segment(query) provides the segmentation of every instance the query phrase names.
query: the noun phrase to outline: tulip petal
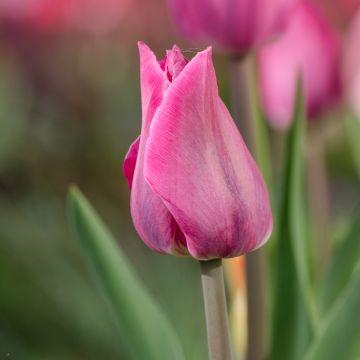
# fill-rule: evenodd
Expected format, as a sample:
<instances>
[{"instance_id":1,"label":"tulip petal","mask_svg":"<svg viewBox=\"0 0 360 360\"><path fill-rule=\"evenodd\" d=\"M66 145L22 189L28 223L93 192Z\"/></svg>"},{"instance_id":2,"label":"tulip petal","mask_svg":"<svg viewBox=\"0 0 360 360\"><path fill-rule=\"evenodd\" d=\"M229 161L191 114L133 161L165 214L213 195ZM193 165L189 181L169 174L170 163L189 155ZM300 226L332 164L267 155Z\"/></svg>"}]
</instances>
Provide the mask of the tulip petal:
<instances>
[{"instance_id":1,"label":"tulip petal","mask_svg":"<svg viewBox=\"0 0 360 360\"><path fill-rule=\"evenodd\" d=\"M140 64L141 90L142 112L142 132L141 137L147 137L148 133L148 129L146 129L150 124L157 108L161 103L165 92L170 83L165 72L161 68L159 63L156 58L155 54L150 50L146 44L139 42L138 44L140 56ZM143 133L145 129L145 134Z\"/></svg>"},{"instance_id":2,"label":"tulip petal","mask_svg":"<svg viewBox=\"0 0 360 360\"><path fill-rule=\"evenodd\" d=\"M134 224L138 233L143 241L152 249L160 253L165 253L175 255L188 255L185 238L178 225L160 197L154 193L146 182L143 176L139 176L137 181L133 187L131 195L131 212Z\"/></svg>"},{"instance_id":3,"label":"tulip petal","mask_svg":"<svg viewBox=\"0 0 360 360\"><path fill-rule=\"evenodd\" d=\"M162 101L165 92L170 83L152 51L144 43L139 43L139 47L141 67L141 86L142 108L142 127L135 170L134 170L131 195L131 212L135 228L144 242L155 251L177 255L183 255L187 253L185 239L177 224L159 196L151 190L143 175L144 163L144 152L147 139L149 135L149 128L156 110ZM132 150L135 152L136 146L135 144Z\"/></svg>"},{"instance_id":4,"label":"tulip petal","mask_svg":"<svg viewBox=\"0 0 360 360\"><path fill-rule=\"evenodd\" d=\"M172 82L181 72L184 68L188 62L188 61L183 55L179 47L175 45L174 45L172 49L166 51L166 55L164 59L162 59L159 63L163 71L165 71L167 75L169 81Z\"/></svg>"},{"instance_id":5,"label":"tulip petal","mask_svg":"<svg viewBox=\"0 0 360 360\"><path fill-rule=\"evenodd\" d=\"M130 189L131 189L133 180L134 173L136 165L138 154L140 142L140 135L131 145L125 157L123 166L123 170L128 183Z\"/></svg>"},{"instance_id":6,"label":"tulip petal","mask_svg":"<svg viewBox=\"0 0 360 360\"><path fill-rule=\"evenodd\" d=\"M161 197L185 236L188 250L193 257L200 259L235 256L253 250L261 245L269 236L272 226L272 219L268 195L264 182L228 111L218 95L216 77L211 58L211 49L209 48L194 57L170 86L152 121L149 138L146 145L144 175L153 190Z\"/></svg>"}]
</instances>

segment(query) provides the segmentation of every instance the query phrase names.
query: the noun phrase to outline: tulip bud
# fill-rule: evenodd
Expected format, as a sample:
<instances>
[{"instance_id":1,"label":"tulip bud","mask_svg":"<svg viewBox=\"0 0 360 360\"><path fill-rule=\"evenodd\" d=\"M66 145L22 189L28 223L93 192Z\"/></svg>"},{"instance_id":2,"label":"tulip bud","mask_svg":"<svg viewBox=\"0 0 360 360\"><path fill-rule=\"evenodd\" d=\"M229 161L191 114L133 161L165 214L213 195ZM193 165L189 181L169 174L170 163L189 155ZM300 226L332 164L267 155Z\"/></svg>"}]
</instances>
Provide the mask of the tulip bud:
<instances>
[{"instance_id":1,"label":"tulip bud","mask_svg":"<svg viewBox=\"0 0 360 360\"><path fill-rule=\"evenodd\" d=\"M301 74L304 90L305 102L309 118L313 118L338 99L340 94L340 79L339 68L340 46L338 37L326 21L316 10L306 3L298 7L288 31L278 42L268 45L259 51L259 71L261 98L269 121L276 128L286 128L290 123L293 111L295 99L296 83L299 73Z\"/></svg>"},{"instance_id":2,"label":"tulip bud","mask_svg":"<svg viewBox=\"0 0 360 360\"><path fill-rule=\"evenodd\" d=\"M356 15L350 27L345 48L343 66L343 83L346 96L348 102L355 112L360 116L360 9L356 14Z\"/></svg>"},{"instance_id":3,"label":"tulip bud","mask_svg":"<svg viewBox=\"0 0 360 360\"><path fill-rule=\"evenodd\" d=\"M131 212L135 228L144 242L151 248L159 252L176 255L189 255L201 260L237 256L251 251L262 245L269 237L272 227L272 218L267 189L260 173L227 109L219 97L216 77L212 61L211 48L201 51L190 61L184 58L179 48L175 46L160 63L146 45L139 43L141 70L142 125L140 136L130 148L124 163L124 171L131 188Z\"/></svg>"},{"instance_id":4,"label":"tulip bud","mask_svg":"<svg viewBox=\"0 0 360 360\"><path fill-rule=\"evenodd\" d=\"M210 43L226 51L242 55L247 53L250 50L270 40L283 32L287 25L289 17L293 10L298 0L224 0L220 1L208 0L169 0L170 10L179 29L187 38L193 41L199 41L206 44Z\"/></svg>"}]
</instances>

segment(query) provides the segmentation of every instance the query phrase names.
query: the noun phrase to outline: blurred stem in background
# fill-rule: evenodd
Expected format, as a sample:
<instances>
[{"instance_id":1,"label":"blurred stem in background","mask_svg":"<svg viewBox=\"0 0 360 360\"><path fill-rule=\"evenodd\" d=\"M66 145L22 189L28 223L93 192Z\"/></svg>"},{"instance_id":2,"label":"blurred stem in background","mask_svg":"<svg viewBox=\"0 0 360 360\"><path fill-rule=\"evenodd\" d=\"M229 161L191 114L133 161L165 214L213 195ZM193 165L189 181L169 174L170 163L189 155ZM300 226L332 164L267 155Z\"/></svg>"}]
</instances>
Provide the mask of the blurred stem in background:
<instances>
[{"instance_id":1,"label":"blurred stem in background","mask_svg":"<svg viewBox=\"0 0 360 360\"><path fill-rule=\"evenodd\" d=\"M250 86L249 81L250 81L249 77L250 59L246 57L236 56L229 58L229 77L230 93L231 107L234 118L247 146L254 155L255 149L255 137L251 111L251 99L249 90Z\"/></svg>"},{"instance_id":2,"label":"blurred stem in background","mask_svg":"<svg viewBox=\"0 0 360 360\"><path fill-rule=\"evenodd\" d=\"M202 283L204 299L208 340L209 360L232 360L232 353L229 328L225 291L223 269L221 259L213 259L215 260L200 261Z\"/></svg>"},{"instance_id":3,"label":"blurred stem in background","mask_svg":"<svg viewBox=\"0 0 360 360\"><path fill-rule=\"evenodd\" d=\"M246 255L246 271L248 322L248 339L247 360L260 360L266 358L267 342L267 318L266 314L267 304L266 279L266 254L264 248ZM254 117L251 110L252 99L251 98L251 58L237 57L229 57L230 91L233 115L243 137L251 153L255 158L257 154L256 147L256 137L254 121Z\"/></svg>"},{"instance_id":4,"label":"blurred stem in background","mask_svg":"<svg viewBox=\"0 0 360 360\"><path fill-rule=\"evenodd\" d=\"M316 277L323 271L328 264L330 256L330 234L329 234L331 219L331 206L330 191L327 171L326 158L326 139L323 135L324 131L310 126L309 132L308 143L306 149L306 170L307 186L310 215L312 222L312 230L314 239L316 239L314 252L316 255L315 259Z\"/></svg>"},{"instance_id":5,"label":"blurred stem in background","mask_svg":"<svg viewBox=\"0 0 360 360\"><path fill-rule=\"evenodd\" d=\"M246 297L247 299L246 291L245 256L241 256L225 260L225 268L226 276L229 286L229 295L231 299L229 313L230 311L230 326L234 352L237 359L243 359L246 353L247 343L247 310Z\"/></svg>"}]
</instances>

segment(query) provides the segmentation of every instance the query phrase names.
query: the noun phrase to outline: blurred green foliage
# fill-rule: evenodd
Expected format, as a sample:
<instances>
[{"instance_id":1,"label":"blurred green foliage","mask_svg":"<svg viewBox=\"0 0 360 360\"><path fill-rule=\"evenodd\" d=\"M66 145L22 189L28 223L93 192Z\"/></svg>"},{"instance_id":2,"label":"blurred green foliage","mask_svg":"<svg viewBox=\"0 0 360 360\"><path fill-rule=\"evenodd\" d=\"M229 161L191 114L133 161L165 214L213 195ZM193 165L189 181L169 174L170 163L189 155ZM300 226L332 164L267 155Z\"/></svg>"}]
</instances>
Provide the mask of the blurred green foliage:
<instances>
[{"instance_id":1,"label":"blurred green foliage","mask_svg":"<svg viewBox=\"0 0 360 360\"><path fill-rule=\"evenodd\" d=\"M66 194L70 184L77 183L84 190L104 216L142 279L169 318L187 350L187 358L206 359L207 349L201 290L197 263L188 259L176 259L155 254L143 244L134 231L129 214L129 191L122 173L122 159L129 145L138 134L141 123L140 97L137 52L135 41L130 48L120 45L118 35L110 39L55 38L40 44L24 34L24 41L30 42L28 58L19 49L23 44L15 44L11 38L0 38L0 359L126 359L126 354L111 311L90 278L68 230L65 211ZM29 70L29 60L34 63Z\"/></svg>"},{"instance_id":2,"label":"blurred green foliage","mask_svg":"<svg viewBox=\"0 0 360 360\"><path fill-rule=\"evenodd\" d=\"M310 285L310 276L307 244L304 240L306 236L306 223L304 219L304 161L303 157L305 141L305 124L304 103L301 83L299 80L292 124L287 136L286 151L286 159L284 163L283 174L280 212L278 219L279 226L278 231L275 287L274 312L271 351L271 359L277 360L284 359L301 359L315 330L316 315Z\"/></svg>"},{"instance_id":3,"label":"blurred green foliage","mask_svg":"<svg viewBox=\"0 0 360 360\"><path fill-rule=\"evenodd\" d=\"M124 341L124 350L134 359L152 359L157 360L166 359L183 360L184 355L180 341L162 310L154 300L138 277L132 266L98 215L78 189L73 187L69 192L68 205L69 223L80 250L95 280L114 310L113 312L118 322L120 335Z\"/></svg>"}]
</instances>

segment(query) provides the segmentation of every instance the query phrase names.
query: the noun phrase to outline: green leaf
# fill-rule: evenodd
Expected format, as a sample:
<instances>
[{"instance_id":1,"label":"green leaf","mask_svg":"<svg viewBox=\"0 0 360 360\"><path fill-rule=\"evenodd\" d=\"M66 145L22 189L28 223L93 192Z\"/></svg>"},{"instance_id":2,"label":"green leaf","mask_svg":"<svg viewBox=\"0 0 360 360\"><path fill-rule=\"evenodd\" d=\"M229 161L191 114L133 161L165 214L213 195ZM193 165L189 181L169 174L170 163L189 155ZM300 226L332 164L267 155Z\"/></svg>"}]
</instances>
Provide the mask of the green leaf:
<instances>
[{"instance_id":1,"label":"green leaf","mask_svg":"<svg viewBox=\"0 0 360 360\"><path fill-rule=\"evenodd\" d=\"M353 221L352 225L346 238L341 244L339 249L337 250L328 270L325 274L320 286L319 293L319 307L322 314L324 314L330 309L349 281L354 270L360 262L360 209L358 209Z\"/></svg>"},{"instance_id":2,"label":"green leaf","mask_svg":"<svg viewBox=\"0 0 360 360\"><path fill-rule=\"evenodd\" d=\"M72 188L69 194L68 204L69 218L72 230L94 276L112 306L120 326L121 334L128 345L129 354L135 359L151 359L155 360L184 359L183 352L174 331L165 317L143 286L118 245L86 199L76 188Z\"/></svg>"},{"instance_id":3,"label":"green leaf","mask_svg":"<svg viewBox=\"0 0 360 360\"><path fill-rule=\"evenodd\" d=\"M318 335L314 340L305 357L306 360L354 360L360 358L360 314L359 310L360 298L360 272L356 271L353 275L351 282L348 286L345 291L322 322Z\"/></svg>"},{"instance_id":4,"label":"green leaf","mask_svg":"<svg viewBox=\"0 0 360 360\"><path fill-rule=\"evenodd\" d=\"M300 81L298 86L292 126L288 133L286 153L286 159L283 182L283 195L280 209L277 250L275 295L274 302L273 333L271 356L275 360L302 359L305 351L314 331L316 322L316 315L315 306L310 289L305 227L303 203L304 194L303 187L303 156L305 121L303 100Z\"/></svg>"},{"instance_id":5,"label":"green leaf","mask_svg":"<svg viewBox=\"0 0 360 360\"><path fill-rule=\"evenodd\" d=\"M357 172L358 177L360 178L360 140L359 142L360 136L360 119L354 115L352 115L347 118L346 124L349 142L352 152L353 161Z\"/></svg>"}]
</instances>

